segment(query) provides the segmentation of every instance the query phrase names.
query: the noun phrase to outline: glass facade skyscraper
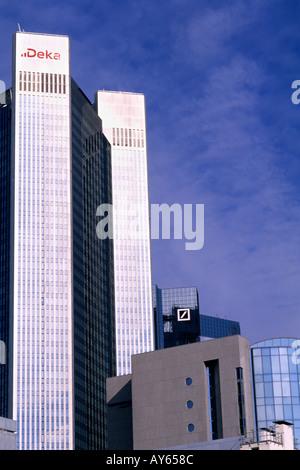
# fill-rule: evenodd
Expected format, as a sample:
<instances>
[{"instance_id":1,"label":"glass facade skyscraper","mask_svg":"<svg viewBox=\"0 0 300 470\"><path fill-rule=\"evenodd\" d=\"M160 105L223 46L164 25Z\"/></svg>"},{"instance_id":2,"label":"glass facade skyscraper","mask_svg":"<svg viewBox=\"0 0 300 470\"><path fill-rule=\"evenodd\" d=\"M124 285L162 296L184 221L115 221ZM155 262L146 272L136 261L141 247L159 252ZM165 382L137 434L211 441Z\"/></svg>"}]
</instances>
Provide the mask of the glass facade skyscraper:
<instances>
[{"instance_id":1,"label":"glass facade skyscraper","mask_svg":"<svg viewBox=\"0 0 300 470\"><path fill-rule=\"evenodd\" d=\"M156 348L161 349L199 341L200 331L199 304L197 287L166 288L160 289L155 285L153 288L153 299L154 313L156 321Z\"/></svg>"},{"instance_id":2,"label":"glass facade skyscraper","mask_svg":"<svg viewBox=\"0 0 300 470\"><path fill-rule=\"evenodd\" d=\"M115 375L115 329L114 304L113 239L98 239L96 232L96 215L99 204L112 204L111 167L111 146L102 131L102 123L92 105L73 79L71 85L72 134L72 177L73 211L73 284L74 312L74 393L75 449L106 449L106 378Z\"/></svg>"},{"instance_id":3,"label":"glass facade skyscraper","mask_svg":"<svg viewBox=\"0 0 300 470\"><path fill-rule=\"evenodd\" d=\"M202 341L207 339L218 338L229 336L237 334L241 334L240 326L239 322L223 318L206 315L200 314L200 338Z\"/></svg>"},{"instance_id":4,"label":"glass facade skyscraper","mask_svg":"<svg viewBox=\"0 0 300 470\"><path fill-rule=\"evenodd\" d=\"M112 146L113 223L114 253L116 330L117 375L129 374L131 370L131 355L154 350L154 326L152 300L149 206L148 183L146 128L144 95L136 93L97 91L95 95L95 104L99 115L103 122L103 131Z\"/></svg>"},{"instance_id":5,"label":"glass facade skyscraper","mask_svg":"<svg viewBox=\"0 0 300 470\"><path fill-rule=\"evenodd\" d=\"M54 36L25 33L15 33L13 44L13 116L12 126L13 138L12 163L14 174L13 293L13 320L14 324L13 357L13 417L18 422L18 434L17 441L19 449L69 449L74 447L74 433L73 392L74 388L73 365L73 352L72 231L72 208L70 84L69 53L69 38L64 36Z\"/></svg>"},{"instance_id":6,"label":"glass facade skyscraper","mask_svg":"<svg viewBox=\"0 0 300 470\"><path fill-rule=\"evenodd\" d=\"M3 414L17 421L17 449L32 450L103 449L106 445L106 404L105 395L106 377L115 374L113 240L99 240L96 234L96 212L99 205L112 203L110 144L103 134L101 121L92 105L70 76L69 38L65 36L18 32L13 37L13 73L11 115L9 105L0 108L1 153L1 193L8 212L1 222L5 233L1 234L1 259L4 264L0 279L5 291L0 316L0 340L8 339L8 368L0 370L0 391L4 406ZM12 408L6 399L11 396ZM9 255L9 266L5 264Z\"/></svg>"},{"instance_id":7,"label":"glass facade skyscraper","mask_svg":"<svg viewBox=\"0 0 300 470\"><path fill-rule=\"evenodd\" d=\"M154 284L153 289L153 304L155 321L156 347L158 349L206 340L219 338L232 335L241 334L239 322L234 321L223 318L204 315L200 313L199 298L197 287L161 288Z\"/></svg>"},{"instance_id":8,"label":"glass facade skyscraper","mask_svg":"<svg viewBox=\"0 0 300 470\"><path fill-rule=\"evenodd\" d=\"M0 335L1 347L4 348L5 357L4 364L0 360L0 417L8 417L11 413L11 402L9 392L10 370L11 366L10 343L9 338L10 332L9 299L10 266L11 220L11 127L11 90L9 90L0 102L0 133Z\"/></svg>"},{"instance_id":9,"label":"glass facade skyscraper","mask_svg":"<svg viewBox=\"0 0 300 470\"><path fill-rule=\"evenodd\" d=\"M286 421L293 424L294 435L299 445L300 439L300 358L300 340L296 338L275 338L258 342L250 346L250 351L252 371L256 430L259 436L260 428L268 428L272 426L275 421Z\"/></svg>"}]
</instances>

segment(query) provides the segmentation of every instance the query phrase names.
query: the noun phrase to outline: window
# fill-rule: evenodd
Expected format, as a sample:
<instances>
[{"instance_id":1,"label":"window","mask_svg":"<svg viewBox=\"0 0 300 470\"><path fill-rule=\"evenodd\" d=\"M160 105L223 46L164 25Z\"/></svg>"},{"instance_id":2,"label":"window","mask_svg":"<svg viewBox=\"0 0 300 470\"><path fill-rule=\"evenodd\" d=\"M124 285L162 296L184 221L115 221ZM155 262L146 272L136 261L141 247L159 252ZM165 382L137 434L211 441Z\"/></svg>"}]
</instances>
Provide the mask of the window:
<instances>
[{"instance_id":1,"label":"window","mask_svg":"<svg viewBox=\"0 0 300 470\"><path fill-rule=\"evenodd\" d=\"M209 409L210 421L211 439L221 439L223 436L222 418L221 403L220 381L219 374L219 365L218 360L213 360L205 363L207 374L208 397L209 403L208 402Z\"/></svg>"},{"instance_id":2,"label":"window","mask_svg":"<svg viewBox=\"0 0 300 470\"><path fill-rule=\"evenodd\" d=\"M237 388L238 400L239 416L240 430L240 434L245 436L246 432L246 428L245 407L244 392L243 373L243 369L240 367L236 369Z\"/></svg>"}]
</instances>

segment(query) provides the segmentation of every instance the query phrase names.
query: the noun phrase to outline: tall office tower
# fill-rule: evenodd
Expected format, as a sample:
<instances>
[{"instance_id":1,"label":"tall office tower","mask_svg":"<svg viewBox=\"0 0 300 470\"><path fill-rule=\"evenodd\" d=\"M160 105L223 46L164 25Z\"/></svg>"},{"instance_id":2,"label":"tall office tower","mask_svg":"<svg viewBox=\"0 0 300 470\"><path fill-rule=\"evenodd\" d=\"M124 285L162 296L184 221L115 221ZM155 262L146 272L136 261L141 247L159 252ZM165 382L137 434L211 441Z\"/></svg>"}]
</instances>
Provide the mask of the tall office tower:
<instances>
[{"instance_id":1,"label":"tall office tower","mask_svg":"<svg viewBox=\"0 0 300 470\"><path fill-rule=\"evenodd\" d=\"M12 119L11 186L11 216L10 317L13 323L11 357L12 361L12 418L17 421L17 449L103 449L106 444L105 418L105 383L107 375L114 375L114 327L113 260L112 242L98 239L96 235L96 214L98 205L111 202L110 146L103 134L100 120L92 105L70 77L69 37L19 32L14 35L13 47Z\"/></svg>"},{"instance_id":2,"label":"tall office tower","mask_svg":"<svg viewBox=\"0 0 300 470\"><path fill-rule=\"evenodd\" d=\"M228 318L215 317L207 315L200 314L200 340L203 341L209 339L214 339L223 337L228 336L236 335L236 334L240 335L241 331L239 322L232 320L226 319Z\"/></svg>"},{"instance_id":3,"label":"tall office tower","mask_svg":"<svg viewBox=\"0 0 300 470\"><path fill-rule=\"evenodd\" d=\"M74 334L74 381L75 449L105 449L107 444L106 425L106 378L116 374L115 361L114 279L113 260L113 240L108 238L100 239L97 235L97 209L102 204L112 204L111 167L111 149L108 141L102 132L102 123L92 105L73 79L71 83L72 133L73 220L73 262Z\"/></svg>"},{"instance_id":4,"label":"tall office tower","mask_svg":"<svg viewBox=\"0 0 300 470\"><path fill-rule=\"evenodd\" d=\"M73 334L72 223L71 133L69 37L19 33L15 33L13 44L13 145L12 154L14 207L13 260L13 321L14 325L13 356L13 417L18 423L18 449L24 449L68 449L74 447L74 419Z\"/></svg>"},{"instance_id":5,"label":"tall office tower","mask_svg":"<svg viewBox=\"0 0 300 470\"><path fill-rule=\"evenodd\" d=\"M10 223L11 197L10 191L11 171L10 160L11 162L11 90L0 97L0 113L0 140L0 204L0 416L7 418L11 412L10 408L11 402L9 399L10 362L9 345L10 345L9 336L10 332L9 299L10 245L11 237Z\"/></svg>"},{"instance_id":6,"label":"tall office tower","mask_svg":"<svg viewBox=\"0 0 300 470\"><path fill-rule=\"evenodd\" d=\"M147 162L145 108L144 96L140 94L117 92L97 91L95 95L95 103L97 111L103 122L103 131L112 146L113 217L114 257L115 281L116 337L117 359L117 375L129 374L131 370L131 355L154 350L154 326L152 304L151 264L150 247L149 206Z\"/></svg>"},{"instance_id":7,"label":"tall office tower","mask_svg":"<svg viewBox=\"0 0 300 470\"><path fill-rule=\"evenodd\" d=\"M199 298L197 287L161 288L154 284L153 289L153 302L155 322L156 344L156 349L162 349L179 345L240 334L240 326L238 322L223 318L204 315L200 313Z\"/></svg>"},{"instance_id":8,"label":"tall office tower","mask_svg":"<svg viewBox=\"0 0 300 470\"><path fill-rule=\"evenodd\" d=\"M153 298L154 312L156 323L156 349L161 349L199 341L200 331L199 304L197 287L165 288L162 289L155 285L153 287Z\"/></svg>"}]
</instances>

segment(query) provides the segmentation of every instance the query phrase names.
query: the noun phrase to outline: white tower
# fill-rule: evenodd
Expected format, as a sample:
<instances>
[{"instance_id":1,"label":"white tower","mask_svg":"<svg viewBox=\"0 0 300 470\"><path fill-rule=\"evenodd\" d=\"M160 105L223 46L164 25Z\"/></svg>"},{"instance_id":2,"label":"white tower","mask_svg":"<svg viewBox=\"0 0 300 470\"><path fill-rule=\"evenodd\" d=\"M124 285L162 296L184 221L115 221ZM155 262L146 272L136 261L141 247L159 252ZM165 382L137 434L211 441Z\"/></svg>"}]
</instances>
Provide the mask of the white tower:
<instances>
[{"instance_id":1,"label":"white tower","mask_svg":"<svg viewBox=\"0 0 300 470\"><path fill-rule=\"evenodd\" d=\"M117 375L124 375L131 373L131 355L154 350L154 333L152 299L149 204L145 110L145 100L143 94L103 91L97 91L95 97L97 111L103 123L103 131L112 146L112 168L113 214L115 289Z\"/></svg>"},{"instance_id":2,"label":"white tower","mask_svg":"<svg viewBox=\"0 0 300 470\"><path fill-rule=\"evenodd\" d=\"M13 210L14 235L13 242L13 322L14 334L13 357L13 419L17 420L19 449L73 449L73 365L72 286L72 247L71 146L69 37L63 36L18 32L14 35L13 48L13 146L12 150L14 179Z\"/></svg>"}]
</instances>

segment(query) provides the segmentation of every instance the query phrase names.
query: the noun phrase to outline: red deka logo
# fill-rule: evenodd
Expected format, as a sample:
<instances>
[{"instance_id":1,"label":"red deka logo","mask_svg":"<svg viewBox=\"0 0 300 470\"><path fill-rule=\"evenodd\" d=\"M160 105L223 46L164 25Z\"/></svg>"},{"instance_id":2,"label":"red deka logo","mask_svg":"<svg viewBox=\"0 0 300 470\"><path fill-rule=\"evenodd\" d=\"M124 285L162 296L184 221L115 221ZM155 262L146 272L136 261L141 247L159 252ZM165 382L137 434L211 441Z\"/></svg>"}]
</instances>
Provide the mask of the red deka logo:
<instances>
[{"instance_id":1,"label":"red deka logo","mask_svg":"<svg viewBox=\"0 0 300 470\"><path fill-rule=\"evenodd\" d=\"M40 59L60 60L60 53L55 52L49 52L47 49L44 53L44 51L36 51L35 49L27 48L27 51L21 54L21 57L34 58L36 57Z\"/></svg>"}]
</instances>

